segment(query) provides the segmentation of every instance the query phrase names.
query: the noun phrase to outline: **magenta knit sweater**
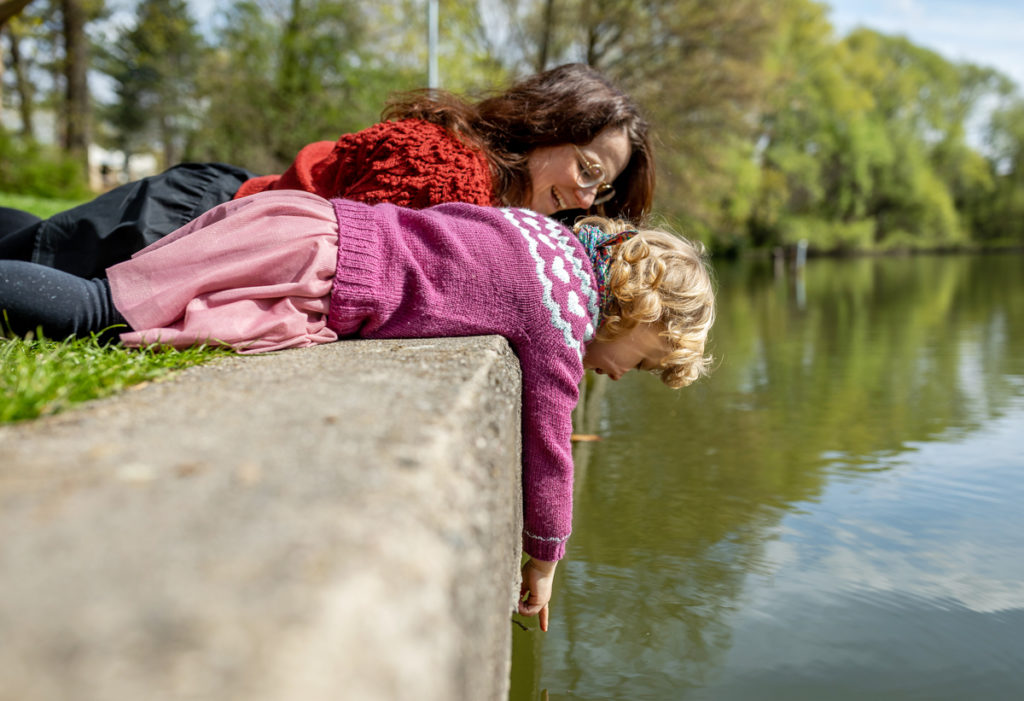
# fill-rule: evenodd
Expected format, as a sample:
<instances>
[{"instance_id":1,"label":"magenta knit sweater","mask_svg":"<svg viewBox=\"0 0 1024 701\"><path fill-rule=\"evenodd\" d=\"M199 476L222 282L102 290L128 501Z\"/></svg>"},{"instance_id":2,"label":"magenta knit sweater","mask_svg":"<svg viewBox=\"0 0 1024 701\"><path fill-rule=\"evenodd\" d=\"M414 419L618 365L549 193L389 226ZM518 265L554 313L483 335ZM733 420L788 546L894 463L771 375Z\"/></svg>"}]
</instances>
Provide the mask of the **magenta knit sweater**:
<instances>
[{"instance_id":1,"label":"magenta knit sweater","mask_svg":"<svg viewBox=\"0 0 1024 701\"><path fill-rule=\"evenodd\" d=\"M571 413L577 402L584 346L592 337L600 318L593 268L582 245L563 225L528 210L487 208L455 202L420 211L384 204L372 206L344 200L333 200L339 223L338 266L332 290L328 326L340 335L373 338L404 338L500 334L507 339L520 360L523 380L523 435L524 551L541 560L560 560L571 530L573 469L571 450Z\"/></svg>"}]
</instances>

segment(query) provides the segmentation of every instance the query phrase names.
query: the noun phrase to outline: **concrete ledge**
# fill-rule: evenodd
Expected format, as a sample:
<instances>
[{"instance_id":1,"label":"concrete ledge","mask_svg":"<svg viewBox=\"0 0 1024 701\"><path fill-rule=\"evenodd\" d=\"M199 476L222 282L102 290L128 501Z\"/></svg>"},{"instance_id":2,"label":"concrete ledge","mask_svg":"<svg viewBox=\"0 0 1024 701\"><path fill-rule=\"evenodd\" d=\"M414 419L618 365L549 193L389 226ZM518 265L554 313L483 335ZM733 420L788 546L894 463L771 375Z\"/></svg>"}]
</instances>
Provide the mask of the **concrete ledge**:
<instances>
[{"instance_id":1,"label":"concrete ledge","mask_svg":"<svg viewBox=\"0 0 1024 701\"><path fill-rule=\"evenodd\" d=\"M392 342L346 342L264 356L230 358L60 416L0 428L0 697L3 701L208 699L222 701L353 699L479 700L507 698L511 644L510 613L516 593L520 547L520 378L517 360L501 337Z\"/></svg>"}]
</instances>

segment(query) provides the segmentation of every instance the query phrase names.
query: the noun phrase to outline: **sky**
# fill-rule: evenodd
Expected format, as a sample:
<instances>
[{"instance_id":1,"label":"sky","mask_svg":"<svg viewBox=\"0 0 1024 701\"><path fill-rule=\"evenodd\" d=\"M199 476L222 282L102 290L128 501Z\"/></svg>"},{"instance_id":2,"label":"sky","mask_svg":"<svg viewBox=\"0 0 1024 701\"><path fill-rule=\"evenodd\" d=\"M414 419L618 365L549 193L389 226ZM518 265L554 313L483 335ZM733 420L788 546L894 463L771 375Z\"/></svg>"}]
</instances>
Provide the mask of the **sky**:
<instances>
[{"instance_id":1,"label":"sky","mask_svg":"<svg viewBox=\"0 0 1024 701\"><path fill-rule=\"evenodd\" d=\"M830 19L839 38L858 26L865 26L887 34L904 35L915 44L933 50L949 60L964 61L994 68L1007 75L1024 91L1024 0L825 0L831 7Z\"/></svg>"}]
</instances>

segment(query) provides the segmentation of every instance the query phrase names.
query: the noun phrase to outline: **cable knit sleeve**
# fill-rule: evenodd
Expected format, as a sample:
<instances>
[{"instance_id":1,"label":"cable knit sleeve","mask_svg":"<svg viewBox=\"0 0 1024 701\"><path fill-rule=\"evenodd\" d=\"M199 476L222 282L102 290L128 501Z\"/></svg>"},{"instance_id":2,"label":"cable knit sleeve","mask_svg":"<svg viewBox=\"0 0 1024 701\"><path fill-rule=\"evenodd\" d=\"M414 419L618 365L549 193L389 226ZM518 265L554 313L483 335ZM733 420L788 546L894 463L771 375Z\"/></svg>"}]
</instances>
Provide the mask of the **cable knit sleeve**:
<instances>
[{"instance_id":1,"label":"cable knit sleeve","mask_svg":"<svg viewBox=\"0 0 1024 701\"><path fill-rule=\"evenodd\" d=\"M582 247L569 231L554 221L525 210L503 210L506 220L523 240L530 258L533 276L521 275L524 285L527 278L536 276L538 297L526 315L526 340L514 345L523 372L523 482L524 516L523 548L530 556L543 560L557 560L563 557L572 526L573 464L571 448L572 412L578 400L579 384L584 372L582 361L585 345L593 336L599 319L598 298L591 265Z\"/></svg>"},{"instance_id":2,"label":"cable knit sleeve","mask_svg":"<svg viewBox=\"0 0 1024 701\"><path fill-rule=\"evenodd\" d=\"M411 119L394 122L383 122L356 133L343 135L335 144L317 142L302 148L289 170L280 176L264 176L245 182L235 196L239 197L270 189L303 189L329 199L337 197L373 204L383 202L419 209L447 202L463 202L485 206L495 204L491 177L487 161L481 153L470 148L441 126L419 120Z\"/></svg>"},{"instance_id":3,"label":"cable knit sleeve","mask_svg":"<svg viewBox=\"0 0 1024 701\"><path fill-rule=\"evenodd\" d=\"M521 360L523 375L523 486L524 512L523 549L527 554L540 560L553 561L564 557L566 545L572 529L573 495L573 459L571 449L572 411L577 402L582 369L578 360L570 359L563 363L553 364L550 354L527 352Z\"/></svg>"}]
</instances>

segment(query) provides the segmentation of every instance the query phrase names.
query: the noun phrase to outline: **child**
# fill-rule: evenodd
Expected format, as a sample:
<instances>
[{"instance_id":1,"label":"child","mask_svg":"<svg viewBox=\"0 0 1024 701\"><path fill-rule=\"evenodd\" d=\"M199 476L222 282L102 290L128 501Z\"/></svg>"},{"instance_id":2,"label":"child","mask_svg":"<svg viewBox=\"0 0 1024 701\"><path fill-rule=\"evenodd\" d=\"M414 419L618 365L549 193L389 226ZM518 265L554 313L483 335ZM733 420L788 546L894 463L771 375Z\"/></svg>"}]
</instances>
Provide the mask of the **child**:
<instances>
[{"instance_id":1,"label":"child","mask_svg":"<svg viewBox=\"0 0 1024 701\"><path fill-rule=\"evenodd\" d=\"M553 573L570 533L572 492L571 414L586 367L616 379L633 368L654 372L670 387L685 387L708 370L705 342L714 318L714 288L699 247L665 232L628 230L624 224L593 216L576 225L575 235L558 223L528 210L450 203L423 210L325 199L302 191L269 191L223 204L108 271L108 278L89 280L21 261L0 261L0 308L6 309L13 329L21 334L40 325L48 335L85 335L121 321L133 329L119 338L130 346L161 343L182 347L210 340L230 345L243 354L335 341L338 337L399 338L500 334L510 342L522 367L524 524L523 547L530 558L524 566L522 614L538 615L545 630Z\"/></svg>"}]
</instances>

